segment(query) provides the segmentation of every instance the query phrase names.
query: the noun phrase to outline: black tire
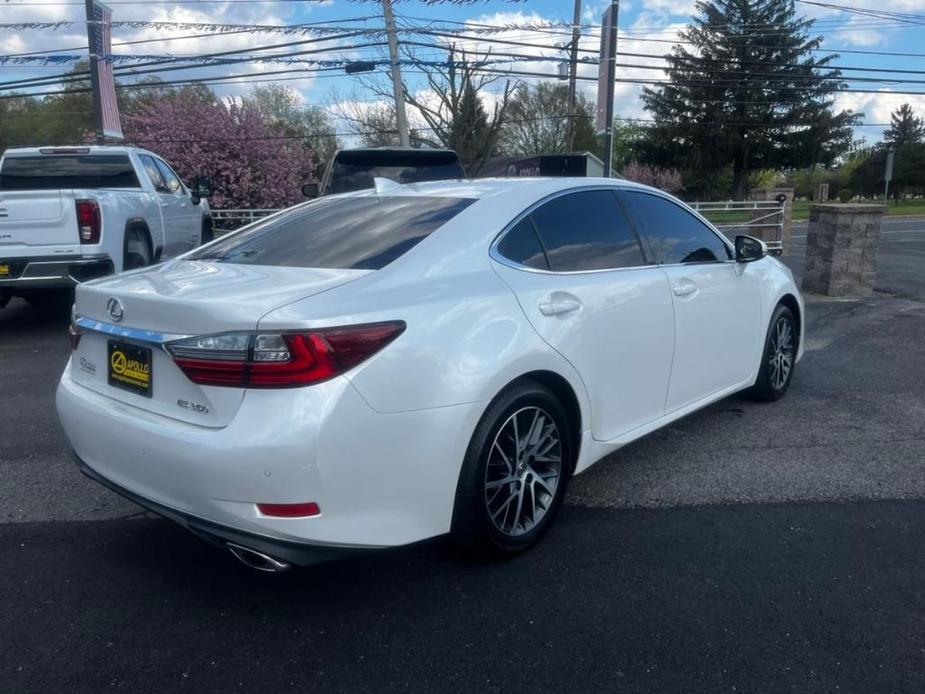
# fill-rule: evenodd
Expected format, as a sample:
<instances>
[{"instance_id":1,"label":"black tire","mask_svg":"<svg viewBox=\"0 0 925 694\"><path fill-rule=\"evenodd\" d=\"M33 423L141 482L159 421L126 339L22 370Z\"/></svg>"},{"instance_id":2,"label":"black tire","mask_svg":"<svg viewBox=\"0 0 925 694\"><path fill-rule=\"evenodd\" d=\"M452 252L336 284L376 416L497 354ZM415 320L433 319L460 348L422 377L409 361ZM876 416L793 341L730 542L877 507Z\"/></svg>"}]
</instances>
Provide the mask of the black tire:
<instances>
[{"instance_id":1,"label":"black tire","mask_svg":"<svg viewBox=\"0 0 925 694\"><path fill-rule=\"evenodd\" d=\"M153 253L150 240L146 231L138 227L132 227L126 231L124 243L124 248L123 271L132 270L148 266L152 263L153 257Z\"/></svg>"},{"instance_id":2,"label":"black tire","mask_svg":"<svg viewBox=\"0 0 925 694\"><path fill-rule=\"evenodd\" d=\"M793 377L799 337L796 320L790 309L781 304L774 310L767 332L760 368L756 382L749 392L754 399L765 402L772 402L780 399L786 392ZM781 329L790 339L785 339L781 347ZM783 375L781 370L787 371Z\"/></svg>"},{"instance_id":3,"label":"black tire","mask_svg":"<svg viewBox=\"0 0 925 694\"><path fill-rule=\"evenodd\" d=\"M574 464L573 433L562 405L548 389L530 380L516 384L497 397L482 417L473 434L463 463L456 494L452 526L452 537L469 555L498 558L519 553L536 544L553 523L560 509ZM525 453L519 465L512 434L512 417L519 429L526 426L528 432L540 431L545 440L534 439L532 453ZM545 461L558 455L559 461L553 494L547 493L553 482L552 471L556 464ZM512 499L504 510L498 511L508 496ZM527 506L532 501L532 525ZM518 496L522 503L511 513ZM523 510L523 522L518 525L521 506ZM544 454L536 449L551 446ZM541 421L535 424L543 414L550 419ZM558 444L550 444L557 433ZM526 445L528 437L526 433L521 438ZM501 452L494 446L497 438ZM497 494L507 495L498 501ZM505 530L507 520L511 526Z\"/></svg>"},{"instance_id":4,"label":"black tire","mask_svg":"<svg viewBox=\"0 0 925 694\"><path fill-rule=\"evenodd\" d=\"M70 309L74 302L74 289L46 289L44 290L32 290L24 294L22 298L35 309L42 312L51 313L62 314Z\"/></svg>"},{"instance_id":5,"label":"black tire","mask_svg":"<svg viewBox=\"0 0 925 694\"><path fill-rule=\"evenodd\" d=\"M213 223L211 218L204 218L202 222L200 245L203 245L210 242L214 239Z\"/></svg>"}]
</instances>

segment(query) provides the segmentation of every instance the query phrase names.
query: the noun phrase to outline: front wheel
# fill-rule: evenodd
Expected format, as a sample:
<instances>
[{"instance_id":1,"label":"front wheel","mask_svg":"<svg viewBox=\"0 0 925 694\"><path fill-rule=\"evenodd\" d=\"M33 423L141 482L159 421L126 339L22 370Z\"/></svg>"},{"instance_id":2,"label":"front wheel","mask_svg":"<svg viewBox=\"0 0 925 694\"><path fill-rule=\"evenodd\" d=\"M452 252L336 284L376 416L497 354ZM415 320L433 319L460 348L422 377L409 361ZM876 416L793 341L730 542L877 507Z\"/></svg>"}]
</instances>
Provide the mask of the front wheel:
<instances>
[{"instance_id":1,"label":"front wheel","mask_svg":"<svg viewBox=\"0 0 925 694\"><path fill-rule=\"evenodd\" d=\"M773 313L766 338L761 364L756 382L750 392L756 399L768 402L775 401L781 398L788 388L792 378L796 359L798 335L796 321L792 312L785 306L779 305Z\"/></svg>"},{"instance_id":2,"label":"front wheel","mask_svg":"<svg viewBox=\"0 0 925 694\"><path fill-rule=\"evenodd\" d=\"M524 382L503 393L488 409L477 427L466 454L458 485L454 514L452 535L464 548L475 554L501 556L524 551L536 543L552 524L561 506L573 464L573 445L568 420L560 403L547 388L531 382Z\"/></svg>"}]
</instances>

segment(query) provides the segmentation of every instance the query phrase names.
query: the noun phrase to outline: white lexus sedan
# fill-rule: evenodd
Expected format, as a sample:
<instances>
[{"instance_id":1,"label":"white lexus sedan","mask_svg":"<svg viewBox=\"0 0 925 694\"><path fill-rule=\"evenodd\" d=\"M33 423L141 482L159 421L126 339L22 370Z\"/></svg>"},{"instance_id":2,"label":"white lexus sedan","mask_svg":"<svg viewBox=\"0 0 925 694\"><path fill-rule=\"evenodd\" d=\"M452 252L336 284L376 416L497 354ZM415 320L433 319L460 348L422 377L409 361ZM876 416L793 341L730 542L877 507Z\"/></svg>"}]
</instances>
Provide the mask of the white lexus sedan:
<instances>
[{"instance_id":1,"label":"white lexus sedan","mask_svg":"<svg viewBox=\"0 0 925 694\"><path fill-rule=\"evenodd\" d=\"M57 391L57 411L84 474L229 550L251 567L273 572L363 549L386 548L449 533L468 548L496 554L518 552L534 544L553 523L570 477L634 439L737 391L748 389L761 400L775 400L785 393L803 349L803 302L790 272L755 239L739 235L733 244L677 199L653 189L616 179L486 179L401 185L378 180L376 189L320 199L293 207L167 263L79 285L71 331L72 354Z\"/></svg>"}]
</instances>

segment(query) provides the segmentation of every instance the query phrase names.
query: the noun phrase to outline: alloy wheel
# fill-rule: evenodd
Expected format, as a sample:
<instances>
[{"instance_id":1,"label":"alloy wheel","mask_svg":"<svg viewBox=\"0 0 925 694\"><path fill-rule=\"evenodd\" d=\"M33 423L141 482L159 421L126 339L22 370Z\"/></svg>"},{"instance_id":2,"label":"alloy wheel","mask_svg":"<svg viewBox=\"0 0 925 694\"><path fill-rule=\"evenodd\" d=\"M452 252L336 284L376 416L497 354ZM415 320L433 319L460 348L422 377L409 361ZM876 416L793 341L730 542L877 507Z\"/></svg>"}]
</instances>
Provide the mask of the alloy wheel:
<instances>
[{"instance_id":1,"label":"alloy wheel","mask_svg":"<svg viewBox=\"0 0 925 694\"><path fill-rule=\"evenodd\" d=\"M792 322L785 316L781 316L776 323L772 335L768 358L768 363L770 371L770 384L777 390L782 389L786 383L793 366L794 356L794 332Z\"/></svg>"},{"instance_id":2,"label":"alloy wheel","mask_svg":"<svg viewBox=\"0 0 925 694\"><path fill-rule=\"evenodd\" d=\"M562 458L561 435L555 420L545 410L531 405L517 410L501 426L492 443L486 468L484 489L487 508L494 527L504 535L519 536L528 533L540 523L552 506L562 474Z\"/></svg>"}]
</instances>

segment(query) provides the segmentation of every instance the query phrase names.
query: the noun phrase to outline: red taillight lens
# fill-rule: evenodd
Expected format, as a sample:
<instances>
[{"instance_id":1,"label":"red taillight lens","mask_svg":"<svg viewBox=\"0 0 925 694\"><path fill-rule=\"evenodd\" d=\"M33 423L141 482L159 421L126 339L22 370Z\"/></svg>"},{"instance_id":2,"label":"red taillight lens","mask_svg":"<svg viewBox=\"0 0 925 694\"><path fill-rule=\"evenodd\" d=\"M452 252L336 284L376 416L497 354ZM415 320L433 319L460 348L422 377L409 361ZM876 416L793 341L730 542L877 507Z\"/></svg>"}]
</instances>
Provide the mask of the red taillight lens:
<instances>
[{"instance_id":1,"label":"red taillight lens","mask_svg":"<svg viewBox=\"0 0 925 694\"><path fill-rule=\"evenodd\" d=\"M76 325L72 322L68 325L68 331L69 345L72 352L78 350L81 334L77 329Z\"/></svg>"},{"instance_id":2,"label":"red taillight lens","mask_svg":"<svg viewBox=\"0 0 925 694\"><path fill-rule=\"evenodd\" d=\"M313 502L305 502L307 503L281 504L257 503L257 509L262 515L267 516L287 518L306 517L318 516L322 513L317 503Z\"/></svg>"},{"instance_id":3,"label":"red taillight lens","mask_svg":"<svg viewBox=\"0 0 925 694\"><path fill-rule=\"evenodd\" d=\"M177 364L194 383L205 385L262 388L296 387L322 382L351 369L383 348L402 333L406 327L403 321L390 322L323 329L301 333L207 336L174 343L168 348Z\"/></svg>"},{"instance_id":4,"label":"red taillight lens","mask_svg":"<svg viewBox=\"0 0 925 694\"><path fill-rule=\"evenodd\" d=\"M77 200L75 203L80 242L82 244L96 244L100 242L101 228L100 210L97 202L90 200Z\"/></svg>"}]
</instances>

